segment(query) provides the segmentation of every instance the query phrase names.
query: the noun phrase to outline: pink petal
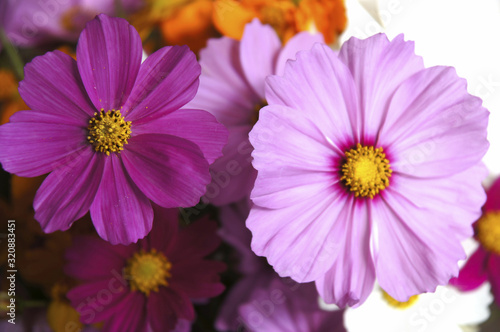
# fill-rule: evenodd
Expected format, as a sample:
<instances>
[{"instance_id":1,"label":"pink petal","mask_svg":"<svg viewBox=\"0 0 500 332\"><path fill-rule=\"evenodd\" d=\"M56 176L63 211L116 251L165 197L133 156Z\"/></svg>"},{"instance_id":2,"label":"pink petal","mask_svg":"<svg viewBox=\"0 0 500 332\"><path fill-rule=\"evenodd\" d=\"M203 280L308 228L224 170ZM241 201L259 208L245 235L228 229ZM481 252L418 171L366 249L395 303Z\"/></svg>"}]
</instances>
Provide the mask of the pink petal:
<instances>
[{"instance_id":1,"label":"pink petal","mask_svg":"<svg viewBox=\"0 0 500 332\"><path fill-rule=\"evenodd\" d=\"M470 169L450 177L444 178L416 178L395 174L391 177L390 184L388 189L392 192L394 190L411 201L415 209L424 210L428 213L433 213L432 220L444 220L448 228L457 238L460 241L470 237L474 234L471 224L479 218L481 214L481 207L487 198L481 183L489 172L481 162Z\"/></svg>"},{"instance_id":2,"label":"pink petal","mask_svg":"<svg viewBox=\"0 0 500 332\"><path fill-rule=\"evenodd\" d=\"M391 161L392 170L414 176L423 177L432 177L447 176L461 172L478 163L488 148L488 143L486 139L486 128L488 121L488 111L481 106L481 100L468 94L465 80L458 77L454 69L450 67L433 67L419 72L404 81L396 91L390 103L388 113L380 133L378 146L390 147L390 153L396 160Z\"/></svg>"},{"instance_id":3,"label":"pink petal","mask_svg":"<svg viewBox=\"0 0 500 332\"><path fill-rule=\"evenodd\" d=\"M86 139L87 133L86 128L57 122L57 116L36 111L21 111L11 117L11 122L0 127L0 160L5 170L20 176L31 177L42 175L69 164L80 154L90 150L90 145Z\"/></svg>"},{"instance_id":4,"label":"pink petal","mask_svg":"<svg viewBox=\"0 0 500 332\"><path fill-rule=\"evenodd\" d=\"M425 68L421 57L414 55L414 42L404 42L404 35L399 35L390 42L384 34L378 34L363 40L351 37L342 47L339 54L339 58L348 68L356 85L357 94L360 98L360 103L357 127L358 131L362 131L364 140L374 139L388 112L388 104L392 95L398 86L409 77L420 70Z\"/></svg>"},{"instance_id":5,"label":"pink petal","mask_svg":"<svg viewBox=\"0 0 500 332\"><path fill-rule=\"evenodd\" d=\"M183 293L175 290L169 287L161 287L157 293L151 293L148 303L149 318L156 332L163 332L173 328L172 323L175 325L178 319L194 320L195 316L194 308L189 298Z\"/></svg>"},{"instance_id":6,"label":"pink petal","mask_svg":"<svg viewBox=\"0 0 500 332\"><path fill-rule=\"evenodd\" d=\"M71 155L71 159L67 161L66 165L55 170L46 178L38 190L35 197L33 205L35 210L35 219L38 220L43 230L48 233L58 230L64 231L68 229L74 221L84 216L88 211L95 197L100 184L105 162L103 156L95 153L90 148L84 150L80 153Z\"/></svg>"},{"instance_id":7,"label":"pink petal","mask_svg":"<svg viewBox=\"0 0 500 332\"><path fill-rule=\"evenodd\" d=\"M195 95L199 84L200 67L193 52L186 46L169 46L161 49L150 55L141 66L137 78L135 85L131 93L129 98L123 108L123 112L130 121L138 121L136 124L147 121L151 121L150 116L159 117L167 114L179 109L192 99Z\"/></svg>"},{"instance_id":8,"label":"pink petal","mask_svg":"<svg viewBox=\"0 0 500 332\"><path fill-rule=\"evenodd\" d=\"M255 149L253 153L254 160L253 165L260 172L251 196L254 203L262 207L273 208L287 207L295 203L299 203L320 192L326 194L334 192L339 180L338 172L334 160L341 158L339 151L335 151L332 145L317 127L299 111L278 105L273 105L264 108L261 112L260 119L253 129L250 134L250 140Z\"/></svg>"},{"instance_id":9,"label":"pink petal","mask_svg":"<svg viewBox=\"0 0 500 332\"><path fill-rule=\"evenodd\" d=\"M182 138L169 135L148 134L132 137L122 154L123 162L128 172L140 190L150 199L157 204L164 207L187 207L196 205L203 194L210 179L207 162L198 146L193 143Z\"/></svg>"},{"instance_id":10,"label":"pink petal","mask_svg":"<svg viewBox=\"0 0 500 332\"><path fill-rule=\"evenodd\" d=\"M252 22L246 25L240 44L240 54L241 64L247 80L255 92L260 98L264 99L265 84L265 80L267 76L275 73L276 63L279 52L281 48L281 43L276 33L271 26L261 24L258 19L254 19Z\"/></svg>"},{"instance_id":11,"label":"pink petal","mask_svg":"<svg viewBox=\"0 0 500 332\"><path fill-rule=\"evenodd\" d=\"M94 107L88 96L81 80L76 61L68 55L56 50L37 57L25 67L25 79L19 84L19 92L25 102L31 109L48 114L56 115L64 119L65 123L79 126L86 125L88 121L95 111Z\"/></svg>"},{"instance_id":12,"label":"pink petal","mask_svg":"<svg viewBox=\"0 0 500 332\"><path fill-rule=\"evenodd\" d=\"M351 194L346 203L335 217L335 225L329 232L336 234L334 239L332 235L329 244L335 251L335 256L330 255L323 264L333 263L325 274L316 279L316 287L321 297L328 303L335 303L341 308L347 306L355 307L363 303L372 291L375 279L375 269L371 252L371 244L370 239L372 231L371 218L372 206L368 200L366 204L356 204L356 199ZM329 218L334 217L326 214Z\"/></svg>"},{"instance_id":13,"label":"pink petal","mask_svg":"<svg viewBox=\"0 0 500 332\"><path fill-rule=\"evenodd\" d=\"M103 110L119 109L125 102L130 94L139 70L142 54L142 45L140 37L136 30L126 20L100 14L93 20L88 22L79 39L77 47L78 69L81 75L84 86L92 102L98 110Z\"/></svg>"},{"instance_id":14,"label":"pink petal","mask_svg":"<svg viewBox=\"0 0 500 332\"><path fill-rule=\"evenodd\" d=\"M202 151L209 164L213 163L215 159L219 158L222 154L222 148L227 142L227 131L224 126L217 121L214 116L207 112L200 110L183 109L175 111L153 121L147 122L133 127L133 131L134 135L149 134L166 134L183 138L196 144Z\"/></svg>"},{"instance_id":15,"label":"pink petal","mask_svg":"<svg viewBox=\"0 0 500 332\"><path fill-rule=\"evenodd\" d=\"M152 227L153 217L153 212L150 201L147 198L137 187L132 180L125 169L119 156L114 153L107 157L101 182L93 203L90 208L91 217L97 232L104 240L108 241L112 244L129 244L142 238L148 234Z\"/></svg>"},{"instance_id":16,"label":"pink petal","mask_svg":"<svg viewBox=\"0 0 500 332\"><path fill-rule=\"evenodd\" d=\"M296 53L303 50L310 50L315 43L324 43L324 39L321 33L312 34L308 32L304 31L299 33L294 36L285 44L283 48L279 54L276 64L276 71L272 73L282 76L285 69L285 65L288 60L296 60Z\"/></svg>"},{"instance_id":17,"label":"pink petal","mask_svg":"<svg viewBox=\"0 0 500 332\"><path fill-rule=\"evenodd\" d=\"M210 167L212 182L208 185L205 197L211 203L215 205L220 206L243 199L249 196L254 184L257 173L251 164L252 160L251 154L253 148L248 139L248 134L251 128L250 124L249 125L235 126L229 128L229 135L228 142L223 149L223 156L215 161Z\"/></svg>"},{"instance_id":18,"label":"pink petal","mask_svg":"<svg viewBox=\"0 0 500 332\"><path fill-rule=\"evenodd\" d=\"M412 197L411 192L389 186L384 192L379 201L375 202L371 211L374 225L374 233L373 238L377 276L380 286L395 299L399 301L407 301L410 296L426 292L434 292L437 285L446 285L450 278L458 275L458 260L465 258L465 253L455 232L454 227L466 227L456 222L455 226L453 220L448 220L441 215L436 216L436 211L427 206L419 206L425 199L416 200Z\"/></svg>"},{"instance_id":19,"label":"pink petal","mask_svg":"<svg viewBox=\"0 0 500 332\"><path fill-rule=\"evenodd\" d=\"M285 67L284 77L274 76L268 77L266 81L266 98L270 105L278 104L290 107L298 111L317 125L326 137L343 153L345 149L353 144L353 140L359 140L358 135L358 111L356 88L352 76L347 68L327 45L316 44L310 52L298 52L296 61L289 61Z\"/></svg>"},{"instance_id":20,"label":"pink petal","mask_svg":"<svg viewBox=\"0 0 500 332\"><path fill-rule=\"evenodd\" d=\"M300 203L284 208L274 210L254 206L251 211L246 223L247 227L252 231L252 249L258 256L265 256L278 274L283 277L288 276L299 282L307 282L316 280L326 273L339 253L339 245L345 235L345 221L341 218L345 210L349 210L349 204L345 199L343 193L327 194L323 192L311 193L310 197L305 199Z\"/></svg>"},{"instance_id":21,"label":"pink petal","mask_svg":"<svg viewBox=\"0 0 500 332\"><path fill-rule=\"evenodd\" d=\"M487 266L489 255L483 248L479 247L470 257L466 263L459 272L459 276L450 280L450 284L458 288L462 291L468 291L476 289L480 286L488 279Z\"/></svg>"}]
</instances>

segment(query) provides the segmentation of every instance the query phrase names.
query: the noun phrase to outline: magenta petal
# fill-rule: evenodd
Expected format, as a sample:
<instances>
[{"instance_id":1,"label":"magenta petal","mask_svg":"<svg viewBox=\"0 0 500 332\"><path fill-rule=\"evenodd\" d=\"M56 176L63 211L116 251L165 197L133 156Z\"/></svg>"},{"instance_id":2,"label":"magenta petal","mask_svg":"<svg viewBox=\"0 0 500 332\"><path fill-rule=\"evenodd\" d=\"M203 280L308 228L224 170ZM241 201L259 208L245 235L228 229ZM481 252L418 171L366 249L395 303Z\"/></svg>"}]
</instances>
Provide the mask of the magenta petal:
<instances>
[{"instance_id":1,"label":"magenta petal","mask_svg":"<svg viewBox=\"0 0 500 332\"><path fill-rule=\"evenodd\" d=\"M356 83L357 93L360 98L360 121L357 128L362 131L365 139L373 139L376 135L388 112L387 104L397 87L410 76L425 68L421 57L414 55L414 42L404 42L404 35L399 35L390 42L384 34L378 34L363 40L352 37L344 43L338 57L349 69Z\"/></svg>"},{"instance_id":2,"label":"magenta petal","mask_svg":"<svg viewBox=\"0 0 500 332\"><path fill-rule=\"evenodd\" d=\"M90 151L90 146L86 138L87 132L86 128L52 122L56 117L35 111L24 111L11 117L11 122L0 127L0 160L5 170L20 176L29 177L38 176L50 172L71 162L77 154L83 151Z\"/></svg>"},{"instance_id":3,"label":"magenta petal","mask_svg":"<svg viewBox=\"0 0 500 332\"><path fill-rule=\"evenodd\" d=\"M500 177L495 180L495 181L488 190L487 195L487 200L484 206L484 210L487 211L491 211L500 210Z\"/></svg>"},{"instance_id":4,"label":"magenta petal","mask_svg":"<svg viewBox=\"0 0 500 332\"><path fill-rule=\"evenodd\" d=\"M154 323L157 327L161 327L172 322L173 321L164 319L165 314L170 316L174 312L176 321L179 319L194 320L195 314L193 305L187 295L181 292L177 292L173 288L167 287L160 287L159 292L151 293L148 303L148 310L150 313L150 319L153 319L152 323ZM168 329L154 330L159 332L168 331Z\"/></svg>"},{"instance_id":5,"label":"magenta petal","mask_svg":"<svg viewBox=\"0 0 500 332\"><path fill-rule=\"evenodd\" d=\"M120 108L126 101L134 85L141 62L142 52L142 45L140 37L136 30L125 19L111 17L101 14L87 24L80 37L77 47L78 68L88 95L97 109L111 110Z\"/></svg>"},{"instance_id":6,"label":"magenta petal","mask_svg":"<svg viewBox=\"0 0 500 332\"><path fill-rule=\"evenodd\" d=\"M202 151L209 164L211 164L222 155L222 147L226 144L228 135L225 127L216 120L214 116L207 112L201 110L181 109L160 118L133 127L134 136L144 134L166 134L183 138L196 144Z\"/></svg>"},{"instance_id":7,"label":"magenta petal","mask_svg":"<svg viewBox=\"0 0 500 332\"><path fill-rule=\"evenodd\" d=\"M130 176L145 195L155 203L163 207L187 207L196 205L206 189L206 185L210 182L210 176L208 170L208 164L201 151L197 145L182 138L169 135L148 134L132 137L122 154L123 162Z\"/></svg>"},{"instance_id":8,"label":"magenta petal","mask_svg":"<svg viewBox=\"0 0 500 332\"><path fill-rule=\"evenodd\" d=\"M166 253L174 260L175 259L184 260L188 258L194 259L197 258L201 258L213 252L220 244L221 240L216 234L218 227L216 222L212 221L205 217L191 224L189 228L182 229L179 233L176 240L176 246Z\"/></svg>"},{"instance_id":9,"label":"magenta petal","mask_svg":"<svg viewBox=\"0 0 500 332\"><path fill-rule=\"evenodd\" d=\"M82 322L86 324L97 323L112 318L116 312L120 313L120 309L129 301L130 301L131 295L126 292L124 288L121 290L118 284L115 285L110 279L106 279L87 283L78 286L70 290L66 295L71 302L72 306L80 313ZM99 298L103 300L100 301L96 300Z\"/></svg>"},{"instance_id":10,"label":"magenta petal","mask_svg":"<svg viewBox=\"0 0 500 332\"><path fill-rule=\"evenodd\" d=\"M488 279L487 267L488 261L488 254L483 248L479 247L471 256L466 263L459 272L459 276L450 280L450 284L458 288L462 291L468 291L476 289Z\"/></svg>"},{"instance_id":11,"label":"magenta petal","mask_svg":"<svg viewBox=\"0 0 500 332\"><path fill-rule=\"evenodd\" d=\"M22 98L31 109L60 116L67 124L82 125L86 125L89 119L95 111L81 80L76 61L68 55L58 51L53 51L37 57L25 67L25 79L19 84L19 91Z\"/></svg>"},{"instance_id":12,"label":"magenta petal","mask_svg":"<svg viewBox=\"0 0 500 332\"><path fill-rule=\"evenodd\" d=\"M331 251L338 251L332 259L333 264L327 272L316 280L316 286L319 293L324 300L328 303L334 303L341 307L349 306L355 307L364 302L372 291L375 279L375 269L371 252L371 246L370 239L372 231L370 211L372 206L357 204L352 194L338 216L334 228L329 231L340 235L335 239L332 237L328 243Z\"/></svg>"},{"instance_id":13,"label":"magenta petal","mask_svg":"<svg viewBox=\"0 0 500 332\"><path fill-rule=\"evenodd\" d=\"M92 236L77 236L72 239L72 245L66 252L65 258L67 262L64 268L66 274L78 280L95 281L106 279L115 279L110 282L110 286L117 291L125 290L128 287L127 282L122 276L122 270L126 264L126 260L131 256L138 247L134 245L127 246L119 245L114 246L107 242Z\"/></svg>"},{"instance_id":14,"label":"magenta petal","mask_svg":"<svg viewBox=\"0 0 500 332\"><path fill-rule=\"evenodd\" d=\"M246 25L240 44L240 55L242 67L248 82L259 97L264 98L265 82L267 76L275 73L275 66L279 52L281 48L281 43L275 31L271 26L261 24L258 19L254 19L252 22Z\"/></svg>"},{"instance_id":15,"label":"magenta petal","mask_svg":"<svg viewBox=\"0 0 500 332\"><path fill-rule=\"evenodd\" d=\"M129 121L135 121L143 119L148 116L160 117L176 110L182 107L194 97L198 88L199 82L198 78L201 71L200 67L193 52L186 46L171 46L164 47L148 57L141 66L138 74L136 83L130 96L123 108L123 112Z\"/></svg>"},{"instance_id":16,"label":"magenta petal","mask_svg":"<svg viewBox=\"0 0 500 332\"><path fill-rule=\"evenodd\" d=\"M97 232L102 238L113 244L128 244L142 238L148 234L152 228L153 216L153 210L150 202L147 198L137 187L127 173L119 156L114 153L107 157L100 186L93 203L90 208L91 217Z\"/></svg>"},{"instance_id":17,"label":"magenta petal","mask_svg":"<svg viewBox=\"0 0 500 332\"><path fill-rule=\"evenodd\" d=\"M488 274L489 280L491 284L493 294L495 299L495 304L500 305L500 255L490 254L488 260Z\"/></svg>"},{"instance_id":18,"label":"magenta petal","mask_svg":"<svg viewBox=\"0 0 500 332\"><path fill-rule=\"evenodd\" d=\"M152 204L154 215L153 226L151 231L147 237L140 241L141 247L146 251L154 249L160 252L167 253L175 244L175 240L179 231L179 226L178 217L179 213L178 209L169 209L160 207L154 203Z\"/></svg>"},{"instance_id":19,"label":"magenta petal","mask_svg":"<svg viewBox=\"0 0 500 332\"><path fill-rule=\"evenodd\" d=\"M71 226L72 222L84 216L88 211L94 199L100 183L103 172L105 162L103 156L95 153L90 148L82 151L80 154L73 154L65 166L54 170L44 181L38 190L35 197L33 205L35 210L35 219L39 221L42 228L46 233L58 230L65 231Z\"/></svg>"},{"instance_id":20,"label":"magenta petal","mask_svg":"<svg viewBox=\"0 0 500 332\"><path fill-rule=\"evenodd\" d=\"M285 67L286 62L289 60L295 60L297 51L307 50L311 49L315 43L324 43L324 39L321 33L312 34L306 31L304 31L299 33L294 36L285 44L283 48L279 54L276 64L276 71L272 74L283 75Z\"/></svg>"},{"instance_id":21,"label":"magenta petal","mask_svg":"<svg viewBox=\"0 0 500 332\"><path fill-rule=\"evenodd\" d=\"M198 260L194 260L190 262L172 262L173 266L172 272L173 276L172 281L171 279L172 288L184 292L189 298L196 299L208 298L219 295L224 291L225 287L219 280L218 274L224 271L226 267L224 263L215 261Z\"/></svg>"},{"instance_id":22,"label":"magenta petal","mask_svg":"<svg viewBox=\"0 0 500 332\"><path fill-rule=\"evenodd\" d=\"M120 303L116 305L113 317L106 320L102 330L108 332L121 332L125 331L144 332L148 331L147 311L146 298L141 292L131 292Z\"/></svg>"}]
</instances>

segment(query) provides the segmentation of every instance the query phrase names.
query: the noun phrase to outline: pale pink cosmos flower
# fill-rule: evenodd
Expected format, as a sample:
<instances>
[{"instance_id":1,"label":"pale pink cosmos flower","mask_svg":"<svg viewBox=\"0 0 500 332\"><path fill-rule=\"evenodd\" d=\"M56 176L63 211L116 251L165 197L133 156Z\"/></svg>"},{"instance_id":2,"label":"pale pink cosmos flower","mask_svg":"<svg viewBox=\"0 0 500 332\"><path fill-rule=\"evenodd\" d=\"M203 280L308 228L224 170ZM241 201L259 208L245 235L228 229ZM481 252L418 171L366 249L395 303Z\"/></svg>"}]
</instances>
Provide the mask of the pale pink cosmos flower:
<instances>
[{"instance_id":1,"label":"pale pink cosmos flower","mask_svg":"<svg viewBox=\"0 0 500 332\"><path fill-rule=\"evenodd\" d=\"M466 257L459 241L472 235L472 223L479 217L485 196L481 183L487 172L480 162L488 147L486 136L488 113L480 99L467 93L466 81L458 77L454 69L449 67L425 68L421 57L415 55L413 42L405 42L401 34L390 42L383 33L364 40L352 38L343 45L338 56L325 45L315 45L312 50L297 53L297 61L288 61L283 77L273 76L267 79L266 96L269 106L261 110L259 120L250 133L250 141L255 148L253 165L259 173L251 196L254 204L246 224L253 233L252 248L258 255L266 256L269 262L281 276L289 276L300 282L315 281L319 292L327 303L356 306L364 302L371 291L376 277L384 290L399 301L405 301L412 295L433 290L458 274L457 261Z\"/></svg>"}]
</instances>

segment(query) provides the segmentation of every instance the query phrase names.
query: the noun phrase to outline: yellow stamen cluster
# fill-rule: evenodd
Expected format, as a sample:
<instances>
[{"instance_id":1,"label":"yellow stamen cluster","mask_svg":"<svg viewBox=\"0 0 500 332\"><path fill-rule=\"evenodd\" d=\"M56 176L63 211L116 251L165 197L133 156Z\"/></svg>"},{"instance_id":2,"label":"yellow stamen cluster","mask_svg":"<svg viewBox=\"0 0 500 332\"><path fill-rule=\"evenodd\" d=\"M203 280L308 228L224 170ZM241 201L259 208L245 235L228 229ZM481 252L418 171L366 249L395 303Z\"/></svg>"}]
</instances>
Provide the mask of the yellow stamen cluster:
<instances>
[{"instance_id":1,"label":"yellow stamen cluster","mask_svg":"<svg viewBox=\"0 0 500 332\"><path fill-rule=\"evenodd\" d=\"M414 295L409 298L407 302L401 302L396 300L383 290L382 291L382 296L385 301L391 306L398 309L405 309L413 305L418 299L418 295Z\"/></svg>"},{"instance_id":2,"label":"yellow stamen cluster","mask_svg":"<svg viewBox=\"0 0 500 332\"><path fill-rule=\"evenodd\" d=\"M498 255L500 255L500 211L488 212L477 222L476 229L476 235L479 241L485 249Z\"/></svg>"},{"instance_id":3,"label":"yellow stamen cluster","mask_svg":"<svg viewBox=\"0 0 500 332\"><path fill-rule=\"evenodd\" d=\"M356 197L368 197L372 198L382 190L389 186L389 179L392 173L389 162L383 152L383 148L375 148L372 146L363 146L357 143L357 147L345 152L346 160L342 167L342 171L343 175L341 179L350 190L354 193Z\"/></svg>"},{"instance_id":4,"label":"yellow stamen cluster","mask_svg":"<svg viewBox=\"0 0 500 332\"><path fill-rule=\"evenodd\" d=\"M153 249L147 253L143 250L137 252L127 261L127 265L124 270L125 277L129 280L129 284L132 291L138 290L149 296L151 291L158 292L160 286L168 286L168 282L167 279L171 277L170 271L172 267L171 263L168 260L163 254Z\"/></svg>"},{"instance_id":5,"label":"yellow stamen cluster","mask_svg":"<svg viewBox=\"0 0 500 332\"><path fill-rule=\"evenodd\" d=\"M110 156L110 152L120 152L125 144L127 144L131 133L131 122L124 119L119 110L110 110L105 112L103 108L99 113L94 113L94 117L89 120L88 130L89 134L87 137L88 141L92 144L97 152L103 152Z\"/></svg>"}]
</instances>

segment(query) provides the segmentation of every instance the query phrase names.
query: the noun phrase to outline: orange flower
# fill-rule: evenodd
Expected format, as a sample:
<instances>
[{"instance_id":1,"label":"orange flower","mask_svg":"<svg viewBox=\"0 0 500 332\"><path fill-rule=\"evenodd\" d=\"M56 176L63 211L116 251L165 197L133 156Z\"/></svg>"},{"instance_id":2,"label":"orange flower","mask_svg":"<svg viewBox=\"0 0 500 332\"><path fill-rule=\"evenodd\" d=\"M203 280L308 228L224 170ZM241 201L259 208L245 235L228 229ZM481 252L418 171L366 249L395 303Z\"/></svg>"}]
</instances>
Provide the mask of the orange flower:
<instances>
[{"instance_id":1,"label":"orange flower","mask_svg":"<svg viewBox=\"0 0 500 332\"><path fill-rule=\"evenodd\" d=\"M170 45L188 45L193 51L197 52L206 45L206 41L211 37L216 37L219 35L212 23L213 9L213 0L174 0L170 1L158 0L147 0L146 6L139 12L129 19L139 32L144 41L149 37L154 37L154 28L159 27L164 42ZM151 48L149 44L146 44L145 48Z\"/></svg>"},{"instance_id":2,"label":"orange flower","mask_svg":"<svg viewBox=\"0 0 500 332\"><path fill-rule=\"evenodd\" d=\"M298 1L288 0L215 0L213 20L215 26L222 34L235 39L241 39L245 24L249 23L255 17L259 18L262 23L271 25L276 31L284 43L294 35L301 31L309 31L313 32L318 31L322 33L327 43L333 43L346 26L345 6L343 0L302 0Z\"/></svg>"}]
</instances>

